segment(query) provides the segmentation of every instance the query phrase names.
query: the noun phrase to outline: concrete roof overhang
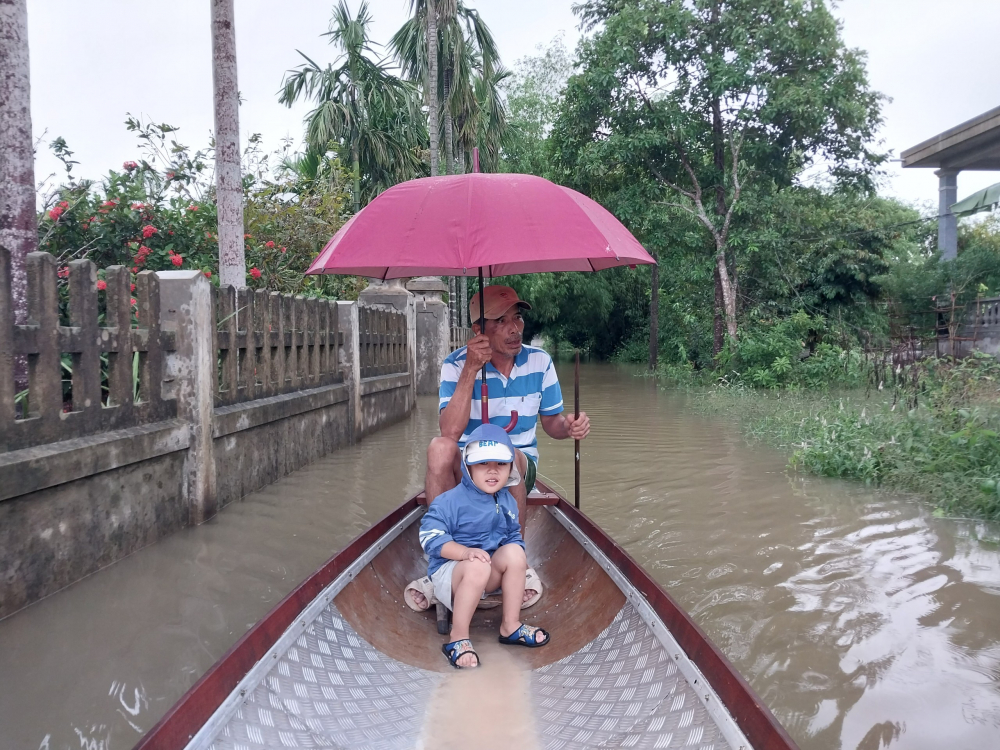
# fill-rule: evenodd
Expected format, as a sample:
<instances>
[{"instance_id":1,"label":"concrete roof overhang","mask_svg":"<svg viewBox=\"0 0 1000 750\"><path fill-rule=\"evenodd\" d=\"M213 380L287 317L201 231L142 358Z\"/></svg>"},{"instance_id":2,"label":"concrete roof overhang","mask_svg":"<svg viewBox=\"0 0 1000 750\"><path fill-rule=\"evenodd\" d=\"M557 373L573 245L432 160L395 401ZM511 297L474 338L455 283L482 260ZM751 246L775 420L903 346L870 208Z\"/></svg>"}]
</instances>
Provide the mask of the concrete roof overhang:
<instances>
[{"instance_id":1,"label":"concrete roof overhang","mask_svg":"<svg viewBox=\"0 0 1000 750\"><path fill-rule=\"evenodd\" d=\"M934 168L961 170L1000 170L1000 107L997 107L935 136L915 146L905 150L901 154L903 167Z\"/></svg>"}]
</instances>

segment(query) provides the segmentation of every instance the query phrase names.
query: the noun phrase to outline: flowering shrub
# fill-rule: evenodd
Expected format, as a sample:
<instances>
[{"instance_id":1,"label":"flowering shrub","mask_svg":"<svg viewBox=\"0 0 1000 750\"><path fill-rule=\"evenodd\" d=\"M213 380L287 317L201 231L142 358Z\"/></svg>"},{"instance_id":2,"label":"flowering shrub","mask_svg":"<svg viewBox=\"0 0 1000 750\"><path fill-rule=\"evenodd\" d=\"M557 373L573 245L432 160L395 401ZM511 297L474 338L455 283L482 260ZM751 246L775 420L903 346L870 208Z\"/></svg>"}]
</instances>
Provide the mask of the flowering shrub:
<instances>
[{"instance_id":1,"label":"flowering shrub","mask_svg":"<svg viewBox=\"0 0 1000 750\"><path fill-rule=\"evenodd\" d=\"M143 143L144 159L124 162L121 171L112 170L99 182L74 179L72 153L59 137L50 146L66 166L66 180L43 196L43 209L39 216L39 248L55 255L61 270L69 260L88 256L99 268L124 264L134 275L143 270L200 269L215 284L218 276L218 224L211 174L211 150L192 152L172 139L175 127L151 124L129 117L125 124ZM355 299L364 282L353 277L304 277L304 271L344 220L347 194L339 165L333 164L331 176L323 180L305 178L286 167L277 180L272 176L268 156L261 153L259 137L253 136L244 156L247 285L251 287Z\"/></svg>"}]
</instances>

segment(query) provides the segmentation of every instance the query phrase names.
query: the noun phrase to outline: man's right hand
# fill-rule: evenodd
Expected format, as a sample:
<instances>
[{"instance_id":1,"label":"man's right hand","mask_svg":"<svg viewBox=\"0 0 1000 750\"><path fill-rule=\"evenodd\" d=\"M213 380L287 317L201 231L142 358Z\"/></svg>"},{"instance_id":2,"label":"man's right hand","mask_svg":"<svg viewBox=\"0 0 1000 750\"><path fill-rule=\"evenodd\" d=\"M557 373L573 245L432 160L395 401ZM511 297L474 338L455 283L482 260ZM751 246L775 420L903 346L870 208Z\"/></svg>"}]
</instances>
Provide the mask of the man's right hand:
<instances>
[{"instance_id":1,"label":"man's right hand","mask_svg":"<svg viewBox=\"0 0 1000 750\"><path fill-rule=\"evenodd\" d=\"M492 350L487 335L480 334L474 337L467 342L466 366L471 367L477 371L483 367L492 358Z\"/></svg>"}]
</instances>

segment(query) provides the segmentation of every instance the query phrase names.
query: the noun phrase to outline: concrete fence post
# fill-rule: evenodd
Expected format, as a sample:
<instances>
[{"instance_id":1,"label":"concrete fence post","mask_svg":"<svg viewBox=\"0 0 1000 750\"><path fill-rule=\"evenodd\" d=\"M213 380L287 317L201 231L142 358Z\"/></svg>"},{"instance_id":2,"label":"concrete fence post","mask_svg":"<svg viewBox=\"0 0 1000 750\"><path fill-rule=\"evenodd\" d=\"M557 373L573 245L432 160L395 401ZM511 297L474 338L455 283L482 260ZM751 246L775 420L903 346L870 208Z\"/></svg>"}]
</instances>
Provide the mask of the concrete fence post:
<instances>
[{"instance_id":1,"label":"concrete fence post","mask_svg":"<svg viewBox=\"0 0 1000 750\"><path fill-rule=\"evenodd\" d=\"M416 303L414 297L410 297L407 302L405 313L406 314L407 336L408 372L410 376L410 395L408 412L416 407L417 381L417 328Z\"/></svg>"},{"instance_id":2,"label":"concrete fence post","mask_svg":"<svg viewBox=\"0 0 1000 750\"><path fill-rule=\"evenodd\" d=\"M198 524L214 516L217 510L216 468L213 446L213 422L217 359L213 344L211 287L207 278L199 271L159 271L161 308L161 328L175 330L176 350L167 354L167 370L177 403L177 417L189 424L190 440L185 471L187 476L186 487L191 523Z\"/></svg>"},{"instance_id":3,"label":"concrete fence post","mask_svg":"<svg viewBox=\"0 0 1000 750\"><path fill-rule=\"evenodd\" d=\"M406 288L414 294L414 303L416 322L415 373L416 393L422 395L438 393L440 371L442 363L450 352L450 330L448 305L442 300L447 287L438 277L417 277L406 284Z\"/></svg>"},{"instance_id":4,"label":"concrete fence post","mask_svg":"<svg viewBox=\"0 0 1000 750\"><path fill-rule=\"evenodd\" d=\"M360 382L360 352L358 304L353 302L338 301L338 312L339 330L344 335L340 358L345 383L349 386L351 423L350 427L351 443L357 442L361 435L362 425Z\"/></svg>"}]
</instances>

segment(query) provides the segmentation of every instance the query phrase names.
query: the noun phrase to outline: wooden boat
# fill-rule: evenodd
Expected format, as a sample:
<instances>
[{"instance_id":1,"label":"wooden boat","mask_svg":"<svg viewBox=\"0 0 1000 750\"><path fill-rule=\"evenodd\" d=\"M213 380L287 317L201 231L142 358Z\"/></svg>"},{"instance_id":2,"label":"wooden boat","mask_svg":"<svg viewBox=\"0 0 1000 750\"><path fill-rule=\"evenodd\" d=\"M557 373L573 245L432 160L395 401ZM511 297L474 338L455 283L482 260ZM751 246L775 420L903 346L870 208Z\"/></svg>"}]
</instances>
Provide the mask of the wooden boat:
<instances>
[{"instance_id":1,"label":"wooden boat","mask_svg":"<svg viewBox=\"0 0 1000 750\"><path fill-rule=\"evenodd\" d=\"M409 499L335 555L275 607L205 674L137 745L137 750L213 750L310 747L357 748L431 748L439 746L427 738L429 720L448 683L491 668L488 654L480 670L451 670L441 653L434 612L414 613L402 601L403 586L427 571L417 540L422 495ZM540 481L530 497L525 532L529 560L547 587L540 603L523 612L525 622L543 624L553 635L551 644L541 649L505 648L503 656L518 661L528 686L531 730L538 748L672 748L786 750L796 746L759 698L694 622L642 568L585 515ZM473 622L473 644L496 643L499 609L478 611Z\"/></svg>"}]
</instances>

